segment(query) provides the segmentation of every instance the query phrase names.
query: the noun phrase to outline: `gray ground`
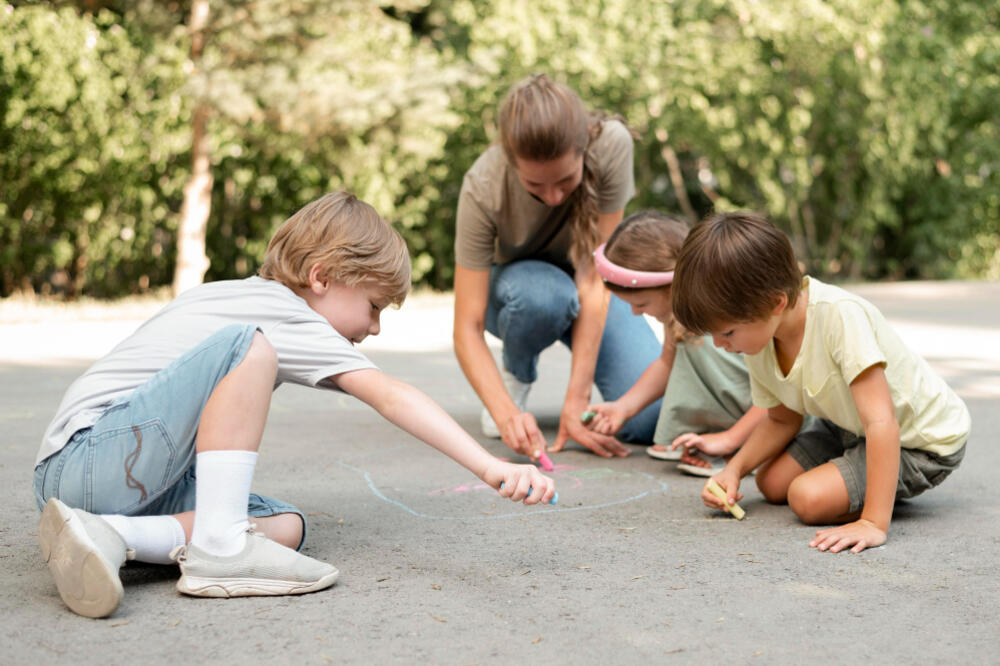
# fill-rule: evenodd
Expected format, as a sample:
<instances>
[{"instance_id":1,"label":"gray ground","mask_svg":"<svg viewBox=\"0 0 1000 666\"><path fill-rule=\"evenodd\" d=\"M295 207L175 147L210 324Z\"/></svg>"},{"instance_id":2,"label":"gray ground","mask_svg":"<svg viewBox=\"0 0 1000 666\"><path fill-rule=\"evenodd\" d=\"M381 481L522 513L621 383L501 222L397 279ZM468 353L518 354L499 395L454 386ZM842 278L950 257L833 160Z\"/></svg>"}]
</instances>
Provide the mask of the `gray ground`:
<instances>
[{"instance_id":1,"label":"gray ground","mask_svg":"<svg viewBox=\"0 0 1000 666\"><path fill-rule=\"evenodd\" d=\"M67 385L87 365L70 354L78 329L65 335L60 353L25 353L25 326L0 324L0 350L17 343L21 350L0 355L0 500L0 569L1 663L137 663L270 661L304 663L691 663L822 663L876 660L885 663L998 663L1000 510L993 473L1000 462L1000 353L1000 284L924 284L858 286L857 290L877 303L968 402L975 426L964 465L941 487L897 507L887 546L857 555L818 553L805 545L813 532L783 507L766 505L751 483L745 483L747 519L741 523L701 506L700 482L646 456L639 446L628 459L607 461L576 449L555 457L560 502L556 507L528 508L501 500L458 465L399 431L355 400L290 386L276 391L254 489L295 502L311 516L307 554L335 563L343 575L333 589L300 597L200 601L174 592L175 568L132 564L123 570L127 596L118 611L105 621L81 618L64 609L38 552L30 470L40 436ZM386 372L423 388L469 430L477 432L479 405L447 347L449 310L442 300L421 306L418 298L384 325L421 328L419 352L396 343L370 353ZM528 401L552 438L568 368L568 353L556 348L542 355L542 377ZM507 452L498 441L480 440L498 456ZM427 342L429 322L438 327L437 347ZM52 324L45 334L60 339L60 324Z\"/></svg>"}]
</instances>

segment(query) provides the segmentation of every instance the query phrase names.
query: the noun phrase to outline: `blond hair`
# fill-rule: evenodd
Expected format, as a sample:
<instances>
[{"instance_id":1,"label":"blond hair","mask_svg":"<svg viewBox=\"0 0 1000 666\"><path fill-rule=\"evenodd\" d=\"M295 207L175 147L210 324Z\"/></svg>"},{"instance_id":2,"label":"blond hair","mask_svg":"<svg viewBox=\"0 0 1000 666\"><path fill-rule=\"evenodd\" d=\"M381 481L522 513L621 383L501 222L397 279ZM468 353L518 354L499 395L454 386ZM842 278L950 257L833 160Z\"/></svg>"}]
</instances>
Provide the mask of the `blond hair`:
<instances>
[{"instance_id":1,"label":"blond hair","mask_svg":"<svg viewBox=\"0 0 1000 666\"><path fill-rule=\"evenodd\" d=\"M411 269L408 251L401 235L368 204L345 192L328 193L303 207L284 222L270 239L264 262L258 271L261 277L278 281L291 288L308 287L309 270L319 263L327 279L353 286L373 281L392 304L401 305L410 289Z\"/></svg>"},{"instance_id":2,"label":"blond hair","mask_svg":"<svg viewBox=\"0 0 1000 666\"><path fill-rule=\"evenodd\" d=\"M610 116L598 111L587 111L575 91L539 73L514 86L508 93L500 108L499 117L499 142L509 163L516 166L516 158L534 161L552 161L572 150L576 156L583 155L583 177L580 185L573 194L571 219L572 239L569 258L576 269L586 265L599 242L597 196L597 182L599 174L595 172L588 155L588 147L600 136L605 119L616 119L625 124L622 116Z\"/></svg>"},{"instance_id":3,"label":"blond hair","mask_svg":"<svg viewBox=\"0 0 1000 666\"><path fill-rule=\"evenodd\" d=\"M695 226L689 235L678 257L673 285L673 310L675 318L691 331L706 333L723 324L752 322L766 318L780 299L781 293L786 295L788 308L794 307L801 290L802 274L787 236L761 216L751 212L734 212L713 215Z\"/></svg>"},{"instance_id":4,"label":"blond hair","mask_svg":"<svg viewBox=\"0 0 1000 666\"><path fill-rule=\"evenodd\" d=\"M681 220L653 210L636 212L624 220L609 237L604 249L605 258L617 265L632 270L648 272L664 272L674 270L677 258L688 232L687 224ZM664 322L665 330L671 330L674 340L678 342L687 340L693 336L671 316L671 322ZM606 281L605 285L613 292L622 293L639 291L645 289L671 291L671 285L638 288L619 285Z\"/></svg>"}]
</instances>

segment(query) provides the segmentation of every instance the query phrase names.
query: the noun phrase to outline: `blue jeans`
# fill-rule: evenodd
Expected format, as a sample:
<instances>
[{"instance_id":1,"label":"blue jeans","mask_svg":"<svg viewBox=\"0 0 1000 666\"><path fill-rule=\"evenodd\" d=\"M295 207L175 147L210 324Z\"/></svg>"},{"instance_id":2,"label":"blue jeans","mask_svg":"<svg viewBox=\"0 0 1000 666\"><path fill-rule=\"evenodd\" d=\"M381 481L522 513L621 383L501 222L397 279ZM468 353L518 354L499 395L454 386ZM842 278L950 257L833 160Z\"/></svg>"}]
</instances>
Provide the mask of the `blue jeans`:
<instances>
[{"instance_id":1,"label":"blue jeans","mask_svg":"<svg viewBox=\"0 0 1000 666\"><path fill-rule=\"evenodd\" d=\"M37 506L41 509L49 498L56 497L70 506L100 514L151 515L171 515L195 509L196 450L195 441L202 410L218 383L244 359L257 328L251 325L230 325L219 331L155 374L131 393L113 402L92 427L76 431L63 449L42 461L35 469L34 488ZM248 504L248 516L267 516L288 512L298 514L305 525L305 518L296 507L278 500L251 493Z\"/></svg>"},{"instance_id":2,"label":"blue jeans","mask_svg":"<svg viewBox=\"0 0 1000 666\"><path fill-rule=\"evenodd\" d=\"M577 287L572 276L556 265L538 260L521 260L502 265L495 265L491 272L485 328L503 342L503 364L520 382L531 383L537 379L537 364L540 353L558 340L571 348L571 329L580 309ZM631 388L648 366L661 354L662 346L643 317L632 314L629 305L612 294L595 369L595 383L605 401L616 400ZM657 400L627 422L616 436L625 442L652 442L661 401Z\"/></svg>"}]
</instances>

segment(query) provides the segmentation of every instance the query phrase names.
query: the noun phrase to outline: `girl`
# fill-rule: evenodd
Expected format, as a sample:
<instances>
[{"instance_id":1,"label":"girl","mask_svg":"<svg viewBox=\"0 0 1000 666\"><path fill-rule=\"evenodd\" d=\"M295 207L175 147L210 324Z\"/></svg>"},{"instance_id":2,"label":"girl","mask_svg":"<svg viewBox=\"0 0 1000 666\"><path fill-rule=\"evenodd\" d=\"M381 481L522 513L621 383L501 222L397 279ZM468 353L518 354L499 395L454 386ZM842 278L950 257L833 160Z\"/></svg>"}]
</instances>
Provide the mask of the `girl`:
<instances>
[{"instance_id":1,"label":"girl","mask_svg":"<svg viewBox=\"0 0 1000 666\"><path fill-rule=\"evenodd\" d=\"M463 180L457 211L454 340L456 354L464 373L484 404L482 423L484 434L500 438L513 450L538 459L546 444L535 418L525 410L526 395L536 378L539 353L558 340L572 349L571 373L553 451L560 451L570 437L603 457L628 455L629 449L611 435L588 429L580 420L595 382L604 398L615 399L626 392L658 354L659 345L652 330L641 317L633 316L624 302L607 294L593 268L592 251L621 221L625 204L634 195L633 136L619 118L585 110L576 93L540 74L512 88L499 112L499 141L478 158ZM651 441L659 406L651 404L615 429L620 438L629 441ZM503 370L499 371L483 336L486 330L503 341Z\"/></svg>"},{"instance_id":2,"label":"girl","mask_svg":"<svg viewBox=\"0 0 1000 666\"><path fill-rule=\"evenodd\" d=\"M631 216L614 231L606 243L595 250L595 265L606 286L631 307L634 314L649 314L664 324L664 341L661 355L651 363L636 383L619 399L588 407L597 415L588 423L591 430L606 435L614 435L627 419L662 396L662 406L653 439L655 444L646 451L653 457L680 461L679 470L700 476L710 476L725 466L722 458L740 447L754 427L765 415L765 410L752 406L748 375L742 356L727 354L704 339L690 335L672 317L670 288L675 261L688 231L685 223L653 211L646 211Z\"/></svg>"}]
</instances>

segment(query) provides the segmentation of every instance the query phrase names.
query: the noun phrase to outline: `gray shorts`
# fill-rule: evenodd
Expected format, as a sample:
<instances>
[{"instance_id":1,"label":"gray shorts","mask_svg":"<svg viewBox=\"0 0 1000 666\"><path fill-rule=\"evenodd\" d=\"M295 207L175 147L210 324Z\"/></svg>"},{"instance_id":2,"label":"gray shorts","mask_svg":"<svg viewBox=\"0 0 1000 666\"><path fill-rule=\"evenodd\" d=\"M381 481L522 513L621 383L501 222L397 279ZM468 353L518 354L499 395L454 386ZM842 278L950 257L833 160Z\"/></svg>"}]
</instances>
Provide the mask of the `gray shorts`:
<instances>
[{"instance_id":1,"label":"gray shorts","mask_svg":"<svg viewBox=\"0 0 1000 666\"><path fill-rule=\"evenodd\" d=\"M858 436L824 419L814 419L812 423L803 428L786 449L790 456L805 469L809 470L827 462L835 463L843 478L849 494L850 504L849 513L857 512L863 507L866 487L866 441L864 436ZM941 456L918 449L901 448L899 476L896 493L897 500L914 497L939 484L958 466L964 456L965 448L964 442L959 450L949 456Z\"/></svg>"},{"instance_id":2,"label":"gray shorts","mask_svg":"<svg viewBox=\"0 0 1000 666\"><path fill-rule=\"evenodd\" d=\"M56 497L73 507L100 514L149 515L170 515L195 509L196 461L195 440L202 409L218 382L243 360L256 330L254 326L232 325L224 328L154 375L130 394L112 403L93 426L76 432L63 449L44 460L35 468L34 487L37 506L41 509L50 497ZM300 509L279 500L251 493L248 504L248 516L256 517L295 512L302 519L304 543L306 520Z\"/></svg>"}]
</instances>

